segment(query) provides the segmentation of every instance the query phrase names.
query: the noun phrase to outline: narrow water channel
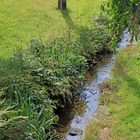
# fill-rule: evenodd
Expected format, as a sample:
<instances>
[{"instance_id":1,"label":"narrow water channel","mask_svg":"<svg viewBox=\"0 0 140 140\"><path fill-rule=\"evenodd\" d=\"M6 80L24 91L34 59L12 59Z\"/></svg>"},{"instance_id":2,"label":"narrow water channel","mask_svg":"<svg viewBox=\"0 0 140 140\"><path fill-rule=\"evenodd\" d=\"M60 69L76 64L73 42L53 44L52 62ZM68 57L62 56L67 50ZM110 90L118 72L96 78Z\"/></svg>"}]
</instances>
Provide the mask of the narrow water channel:
<instances>
[{"instance_id":1,"label":"narrow water channel","mask_svg":"<svg viewBox=\"0 0 140 140\"><path fill-rule=\"evenodd\" d=\"M115 59L115 55L113 55L108 57L96 67L96 74L94 70L93 72L93 76L92 78L83 90L81 94L81 99L84 95L86 104L86 109L84 113L80 115L75 115L74 117L69 124L69 128L70 128L67 133L64 139L65 140L81 140L84 129L88 123L94 116L98 107L99 103L100 92L99 85L104 81L110 78L111 76L111 72L113 65L114 67ZM127 28L124 32L124 34L121 41L119 42L117 50L118 51L122 48L128 45L129 43L130 38L130 34L128 33ZM66 125L65 127L67 127Z\"/></svg>"}]
</instances>

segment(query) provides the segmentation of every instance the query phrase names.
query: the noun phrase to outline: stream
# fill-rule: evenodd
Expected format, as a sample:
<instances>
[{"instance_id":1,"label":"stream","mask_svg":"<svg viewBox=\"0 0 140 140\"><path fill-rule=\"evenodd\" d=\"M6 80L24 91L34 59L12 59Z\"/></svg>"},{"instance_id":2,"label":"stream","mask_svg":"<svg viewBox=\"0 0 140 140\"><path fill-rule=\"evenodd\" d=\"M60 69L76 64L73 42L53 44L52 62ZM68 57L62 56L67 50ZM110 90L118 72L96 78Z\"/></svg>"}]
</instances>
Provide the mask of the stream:
<instances>
[{"instance_id":1,"label":"stream","mask_svg":"<svg viewBox=\"0 0 140 140\"><path fill-rule=\"evenodd\" d=\"M92 76L91 80L87 83L80 96L82 97L80 98L86 97L85 99L86 105L86 107L85 112L79 115L75 115L71 121L69 123L69 129L65 136L64 140L81 140L82 136L82 135L84 132L84 130L87 125L94 116L96 113L99 103L100 92L99 85L104 81L110 78L111 76L111 70L115 63L115 55L111 55L106 58L104 58L103 62L100 62L95 69L96 69L96 73L94 69L92 72L93 76ZM118 44L117 51L118 51L122 48L128 45L130 40L130 34L129 34L127 29L126 29L123 34L122 39ZM65 115L67 115L66 113Z\"/></svg>"}]
</instances>

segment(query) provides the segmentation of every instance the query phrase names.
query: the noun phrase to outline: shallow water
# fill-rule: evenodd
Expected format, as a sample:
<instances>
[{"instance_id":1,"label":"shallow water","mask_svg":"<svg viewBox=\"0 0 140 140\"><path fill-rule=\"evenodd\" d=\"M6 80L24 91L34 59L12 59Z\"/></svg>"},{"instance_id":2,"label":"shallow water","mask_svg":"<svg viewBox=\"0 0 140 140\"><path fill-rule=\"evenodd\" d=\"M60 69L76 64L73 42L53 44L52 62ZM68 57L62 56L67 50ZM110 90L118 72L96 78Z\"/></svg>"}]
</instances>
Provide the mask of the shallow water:
<instances>
[{"instance_id":1,"label":"shallow water","mask_svg":"<svg viewBox=\"0 0 140 140\"><path fill-rule=\"evenodd\" d=\"M88 123L94 116L98 107L99 103L100 92L99 85L104 81L110 78L111 76L111 70L114 65L115 61L115 55L111 55L113 56L107 57L101 62L97 65L96 70L96 74L94 70L93 72L93 76L90 81L83 90L81 94L81 99L84 95L86 104L86 109L84 113L80 115L75 115L74 117L69 124L70 129L77 129L83 131L84 131L84 129ZM118 46L117 51L118 51L122 48L128 45L129 43L130 38L130 34L128 33L127 28L124 32L124 34L121 41L118 44ZM67 136L63 139L66 140L81 140L82 135L71 136L68 131L66 135Z\"/></svg>"}]
</instances>

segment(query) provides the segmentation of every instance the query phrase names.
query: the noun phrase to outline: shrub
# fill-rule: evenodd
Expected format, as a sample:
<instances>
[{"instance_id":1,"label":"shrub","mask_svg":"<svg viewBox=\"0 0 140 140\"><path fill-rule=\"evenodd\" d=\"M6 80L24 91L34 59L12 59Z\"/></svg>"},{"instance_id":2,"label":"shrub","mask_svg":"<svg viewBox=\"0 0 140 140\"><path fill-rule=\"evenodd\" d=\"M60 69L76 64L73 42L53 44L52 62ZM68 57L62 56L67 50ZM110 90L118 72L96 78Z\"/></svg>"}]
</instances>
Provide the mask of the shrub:
<instances>
[{"instance_id":1,"label":"shrub","mask_svg":"<svg viewBox=\"0 0 140 140\"><path fill-rule=\"evenodd\" d=\"M81 48L81 55L85 57L88 61L90 63L96 63L99 55L98 54L102 55L103 53L110 52L113 50L113 46L111 44L111 38L112 36L110 31L108 27L108 23L109 21L108 17L101 14L100 16L95 18L93 22L97 24L95 26L87 27L81 27L78 29L80 36L79 40Z\"/></svg>"},{"instance_id":2,"label":"shrub","mask_svg":"<svg viewBox=\"0 0 140 140\"><path fill-rule=\"evenodd\" d=\"M14 111L11 115L7 116L3 115L4 123L9 121L10 117L13 121L13 123L9 123L1 128L0 131L1 135L0 139L8 139L12 140L19 139L35 139L39 140L39 139L43 140L50 139L53 137L54 133L53 129L53 125L57 122L58 118L54 113L54 106L53 106L51 101L46 93L45 87L37 84L32 80L34 80L29 70L26 69L26 63L25 58L26 60L24 53L22 55L16 54L18 53L22 53L21 51L16 53L10 60L8 61L12 62L18 66L19 66L19 62L22 68L22 72L21 72L17 74L13 74L6 77L3 77L4 80L1 85L0 88L3 94L1 98L1 100L5 100L5 104L2 106L5 108L10 106L14 106ZM22 119L18 119L22 117L20 116L25 116L26 118L26 122ZM23 63L21 63L21 57L23 58ZM9 112L10 111L6 112L11 114L11 112L13 111ZM14 63L15 60L18 63ZM10 64L9 67L10 69ZM17 70L16 66L15 67Z\"/></svg>"}]
</instances>

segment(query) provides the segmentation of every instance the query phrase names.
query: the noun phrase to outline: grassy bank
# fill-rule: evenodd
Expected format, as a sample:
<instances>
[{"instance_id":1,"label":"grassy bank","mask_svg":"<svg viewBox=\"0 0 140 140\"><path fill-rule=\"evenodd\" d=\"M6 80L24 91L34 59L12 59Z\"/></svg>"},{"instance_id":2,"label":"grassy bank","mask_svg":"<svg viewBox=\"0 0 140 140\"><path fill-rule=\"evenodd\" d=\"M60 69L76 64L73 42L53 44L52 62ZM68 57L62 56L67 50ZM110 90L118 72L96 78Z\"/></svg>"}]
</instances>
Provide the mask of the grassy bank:
<instances>
[{"instance_id":1,"label":"grassy bank","mask_svg":"<svg viewBox=\"0 0 140 140\"><path fill-rule=\"evenodd\" d=\"M113 78L109 81L106 82L101 85L102 96L101 96L99 109L96 116L87 127L85 136L85 140L95 140L99 139L104 140L138 140L140 137L140 109L139 111L140 103L140 50L140 45L133 47L127 47L117 54L117 58L115 67L113 71Z\"/></svg>"},{"instance_id":2,"label":"grassy bank","mask_svg":"<svg viewBox=\"0 0 140 140\"><path fill-rule=\"evenodd\" d=\"M68 12L61 12L61 11L57 9L57 0L35 0L37 1L29 0L22 1L14 0L6 0L4 1L0 1L0 47L1 51L0 54L0 58L7 58L9 55L13 54L13 49L23 46L26 48L27 44L29 44L30 40L34 38L40 38L45 41L58 36L67 36L69 30L70 24L76 25L79 26L89 26L94 13L96 15L99 11L100 1L96 0L90 1L92 0L85 0L77 1L79 0L74 1L68 0Z\"/></svg>"}]
</instances>

